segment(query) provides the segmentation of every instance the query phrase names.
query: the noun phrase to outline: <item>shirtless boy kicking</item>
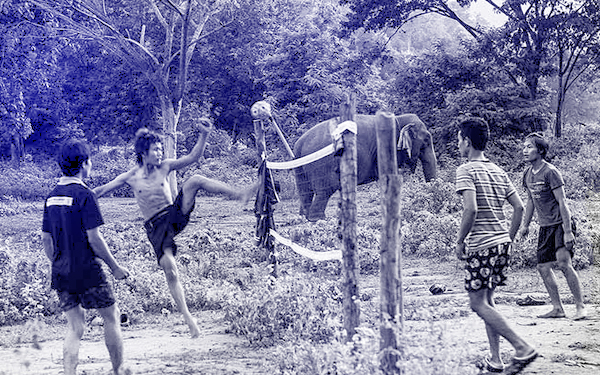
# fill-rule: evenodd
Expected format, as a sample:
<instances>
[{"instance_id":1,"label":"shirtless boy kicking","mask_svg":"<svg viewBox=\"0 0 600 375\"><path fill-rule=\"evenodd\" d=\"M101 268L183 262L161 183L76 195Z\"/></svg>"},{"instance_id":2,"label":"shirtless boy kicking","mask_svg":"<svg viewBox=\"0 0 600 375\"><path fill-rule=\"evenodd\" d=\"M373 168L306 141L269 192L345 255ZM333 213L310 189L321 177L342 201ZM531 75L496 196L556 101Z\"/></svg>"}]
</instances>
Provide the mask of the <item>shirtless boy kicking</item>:
<instances>
[{"instance_id":1,"label":"shirtless boy kicking","mask_svg":"<svg viewBox=\"0 0 600 375\"><path fill-rule=\"evenodd\" d=\"M178 271L174 256L178 252L173 238L186 227L195 204L196 193L201 189L213 193L222 193L233 199L247 201L255 191L254 186L246 189L235 188L218 181L198 175L191 176L183 185L174 201L168 180L170 172L184 168L198 161L204 151L207 137L213 126L206 120L205 123L199 125L200 135L196 144L189 154L176 159L163 159L163 150L161 138L144 128L137 131L135 145L138 166L120 175L110 182L93 190L98 197L126 184L131 187L145 221L146 232L156 254L158 261L164 272L171 295L189 327L192 338L198 337L200 333L196 323L189 311L185 299L183 289L178 277Z\"/></svg>"}]
</instances>

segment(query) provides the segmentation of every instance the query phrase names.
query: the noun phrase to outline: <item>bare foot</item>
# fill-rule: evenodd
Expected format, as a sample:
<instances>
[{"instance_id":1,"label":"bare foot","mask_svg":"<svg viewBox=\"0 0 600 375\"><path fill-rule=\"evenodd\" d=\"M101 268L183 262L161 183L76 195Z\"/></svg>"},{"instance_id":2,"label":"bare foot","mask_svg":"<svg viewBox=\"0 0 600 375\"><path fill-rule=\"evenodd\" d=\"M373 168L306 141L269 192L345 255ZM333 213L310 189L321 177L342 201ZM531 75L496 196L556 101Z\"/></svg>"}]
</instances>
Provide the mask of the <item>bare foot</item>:
<instances>
[{"instance_id":1,"label":"bare foot","mask_svg":"<svg viewBox=\"0 0 600 375\"><path fill-rule=\"evenodd\" d=\"M547 319L550 318L565 318L566 315L565 314L563 310L560 310L556 308L545 314L539 315L536 317L541 318Z\"/></svg>"},{"instance_id":2,"label":"bare foot","mask_svg":"<svg viewBox=\"0 0 600 375\"><path fill-rule=\"evenodd\" d=\"M587 317L587 313L585 307L580 307L579 309L578 307L575 315L573 318L574 321L585 320Z\"/></svg>"},{"instance_id":3,"label":"bare foot","mask_svg":"<svg viewBox=\"0 0 600 375\"><path fill-rule=\"evenodd\" d=\"M198 338L200 335L200 331L196 323L195 319L190 317L189 319L186 319L190 330L190 334L191 338Z\"/></svg>"},{"instance_id":4,"label":"bare foot","mask_svg":"<svg viewBox=\"0 0 600 375\"><path fill-rule=\"evenodd\" d=\"M118 371L115 371L115 375L132 375L132 373L131 369L122 365L119 369Z\"/></svg>"}]
</instances>

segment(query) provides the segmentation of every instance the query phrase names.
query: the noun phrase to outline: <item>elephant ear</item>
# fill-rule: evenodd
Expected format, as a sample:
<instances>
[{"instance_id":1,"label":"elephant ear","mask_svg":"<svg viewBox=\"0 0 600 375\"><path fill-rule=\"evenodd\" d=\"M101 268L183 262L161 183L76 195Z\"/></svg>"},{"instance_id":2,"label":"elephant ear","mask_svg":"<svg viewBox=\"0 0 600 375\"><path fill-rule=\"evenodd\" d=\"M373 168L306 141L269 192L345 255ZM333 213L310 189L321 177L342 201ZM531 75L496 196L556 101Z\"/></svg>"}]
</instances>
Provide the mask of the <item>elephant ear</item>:
<instances>
[{"instance_id":1,"label":"elephant ear","mask_svg":"<svg viewBox=\"0 0 600 375\"><path fill-rule=\"evenodd\" d=\"M412 144L413 140L411 136L410 127L414 125L415 124L411 123L406 125L401 129L401 130L398 142L397 149L400 150L406 150L409 158L412 158Z\"/></svg>"}]
</instances>

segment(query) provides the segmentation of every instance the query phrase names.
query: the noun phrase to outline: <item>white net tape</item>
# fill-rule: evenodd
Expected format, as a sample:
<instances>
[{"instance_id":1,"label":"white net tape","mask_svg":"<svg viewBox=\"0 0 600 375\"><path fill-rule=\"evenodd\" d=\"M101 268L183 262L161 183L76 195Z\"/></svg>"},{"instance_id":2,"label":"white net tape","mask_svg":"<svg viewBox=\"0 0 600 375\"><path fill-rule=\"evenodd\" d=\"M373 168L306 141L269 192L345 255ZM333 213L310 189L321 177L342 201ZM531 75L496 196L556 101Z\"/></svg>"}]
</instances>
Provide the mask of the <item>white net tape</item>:
<instances>
[{"instance_id":1,"label":"white net tape","mask_svg":"<svg viewBox=\"0 0 600 375\"><path fill-rule=\"evenodd\" d=\"M317 261L338 260L342 260L342 252L338 250L326 252L318 252L307 249L282 236L271 228L269 233L274 237L277 242L289 247L295 252L301 255ZM334 153L335 147L333 143L313 153L291 161L283 162L267 162L266 168L271 169L284 170L296 168L316 161ZM336 140L340 138L342 133L347 130L356 134L357 132L357 126L355 122L349 121L345 121L337 126L332 133L332 137Z\"/></svg>"},{"instance_id":2,"label":"white net tape","mask_svg":"<svg viewBox=\"0 0 600 375\"><path fill-rule=\"evenodd\" d=\"M317 261L338 260L342 260L342 252L339 250L330 251L326 252L316 252L305 248L301 246L282 236L272 229L271 228L270 234L274 237L276 241L282 244L291 248L295 252L301 255Z\"/></svg>"}]
</instances>

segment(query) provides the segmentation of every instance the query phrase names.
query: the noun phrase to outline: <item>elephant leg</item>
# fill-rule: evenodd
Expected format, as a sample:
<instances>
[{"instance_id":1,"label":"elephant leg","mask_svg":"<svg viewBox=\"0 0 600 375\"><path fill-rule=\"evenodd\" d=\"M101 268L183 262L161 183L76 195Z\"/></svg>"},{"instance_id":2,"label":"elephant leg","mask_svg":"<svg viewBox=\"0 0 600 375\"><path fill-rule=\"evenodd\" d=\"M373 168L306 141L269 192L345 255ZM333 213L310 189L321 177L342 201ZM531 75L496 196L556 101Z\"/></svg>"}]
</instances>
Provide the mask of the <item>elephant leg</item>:
<instances>
[{"instance_id":1,"label":"elephant leg","mask_svg":"<svg viewBox=\"0 0 600 375\"><path fill-rule=\"evenodd\" d=\"M326 189L321 190L317 190L314 198L310 208L309 214L307 218L308 220L313 222L326 219L325 212L328 202L331 196L337 190Z\"/></svg>"},{"instance_id":2,"label":"elephant leg","mask_svg":"<svg viewBox=\"0 0 600 375\"><path fill-rule=\"evenodd\" d=\"M305 172L303 167L295 168L297 190L299 195L300 201L300 209L299 214L307 218L308 220L310 206L313 200L314 193L310 182Z\"/></svg>"},{"instance_id":3,"label":"elephant leg","mask_svg":"<svg viewBox=\"0 0 600 375\"><path fill-rule=\"evenodd\" d=\"M308 217L307 217L309 221L316 221L320 219L325 219L325 209L332 194L340 188L339 177L339 172L336 168L336 164L332 164L330 160L327 160L316 165L312 181L313 185L314 197L311 204Z\"/></svg>"}]
</instances>

